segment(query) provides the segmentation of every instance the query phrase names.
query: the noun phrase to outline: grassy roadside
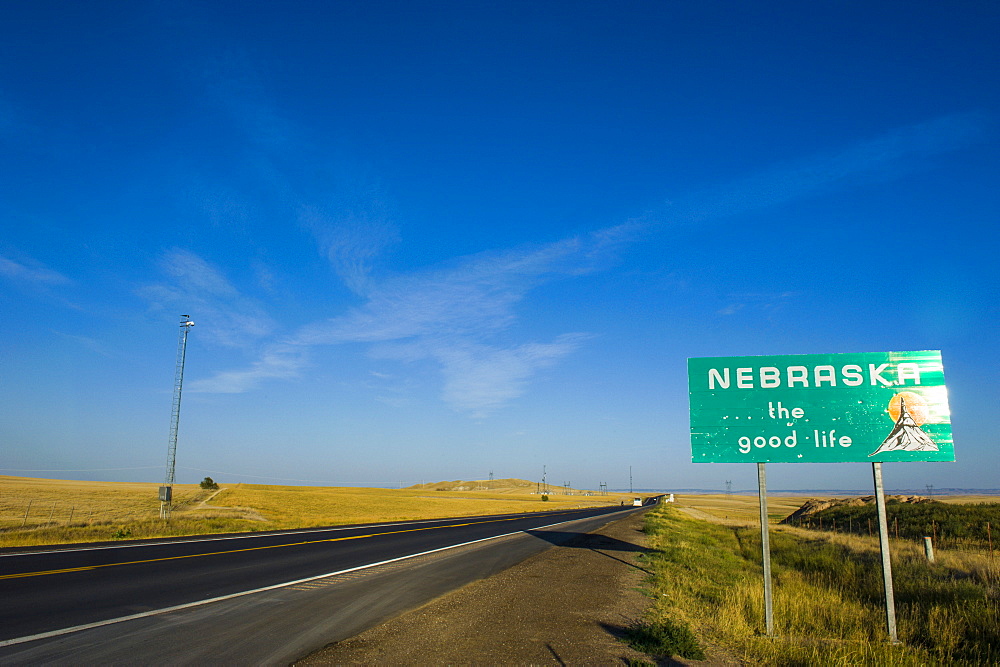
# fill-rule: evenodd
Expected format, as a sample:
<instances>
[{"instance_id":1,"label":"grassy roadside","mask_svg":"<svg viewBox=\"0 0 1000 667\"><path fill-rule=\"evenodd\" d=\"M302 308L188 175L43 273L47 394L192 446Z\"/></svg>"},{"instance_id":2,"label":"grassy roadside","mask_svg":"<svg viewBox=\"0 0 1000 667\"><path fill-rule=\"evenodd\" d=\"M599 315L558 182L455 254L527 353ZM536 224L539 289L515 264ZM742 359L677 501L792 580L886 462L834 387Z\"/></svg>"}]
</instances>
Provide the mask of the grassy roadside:
<instances>
[{"instance_id":1,"label":"grassy roadside","mask_svg":"<svg viewBox=\"0 0 1000 667\"><path fill-rule=\"evenodd\" d=\"M174 485L175 506L169 523L159 519L158 485L146 483L119 483L53 480L0 476L0 547L30 546L300 528L331 525L567 509L594 506L618 505L626 500L624 495L594 496L550 494L547 501L530 492L535 486L501 488L499 479L495 487L457 491L432 488L398 489L342 487L309 487L239 484L216 491L202 489L196 484Z\"/></svg>"},{"instance_id":2,"label":"grassy roadside","mask_svg":"<svg viewBox=\"0 0 1000 667\"><path fill-rule=\"evenodd\" d=\"M648 512L645 529L650 538L650 551L643 559L653 574L646 586L655 601L646 624L650 627L690 628L712 660L774 665L855 665L996 664L1000 661L1000 582L997 565L980 556L940 553L936 564L928 564L916 547L903 543L893 554L898 633L903 644L892 646L886 640L883 598L877 541L853 536L811 534L792 528L777 528L771 534L776 637L763 637L764 620L759 527L724 525L691 519L669 505Z\"/></svg>"}]
</instances>

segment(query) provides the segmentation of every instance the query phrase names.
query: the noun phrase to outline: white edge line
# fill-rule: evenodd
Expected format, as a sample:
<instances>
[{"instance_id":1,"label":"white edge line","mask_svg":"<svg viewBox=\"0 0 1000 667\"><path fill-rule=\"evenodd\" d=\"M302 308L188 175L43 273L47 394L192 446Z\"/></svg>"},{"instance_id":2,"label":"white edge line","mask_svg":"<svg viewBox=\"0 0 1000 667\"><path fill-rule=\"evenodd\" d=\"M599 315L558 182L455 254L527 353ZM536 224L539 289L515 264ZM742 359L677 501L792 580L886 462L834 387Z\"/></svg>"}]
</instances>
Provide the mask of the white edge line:
<instances>
[{"instance_id":1,"label":"white edge line","mask_svg":"<svg viewBox=\"0 0 1000 667\"><path fill-rule=\"evenodd\" d=\"M278 589L347 573L371 568L386 564L469 545L501 538L533 530L537 530L557 526L581 519L571 519L555 523L466 542L399 557L333 572L260 588L213 598L101 621L60 629L23 637L0 641L0 648L63 635L127 621L134 620L191 608L244 596Z\"/></svg>"}]
</instances>

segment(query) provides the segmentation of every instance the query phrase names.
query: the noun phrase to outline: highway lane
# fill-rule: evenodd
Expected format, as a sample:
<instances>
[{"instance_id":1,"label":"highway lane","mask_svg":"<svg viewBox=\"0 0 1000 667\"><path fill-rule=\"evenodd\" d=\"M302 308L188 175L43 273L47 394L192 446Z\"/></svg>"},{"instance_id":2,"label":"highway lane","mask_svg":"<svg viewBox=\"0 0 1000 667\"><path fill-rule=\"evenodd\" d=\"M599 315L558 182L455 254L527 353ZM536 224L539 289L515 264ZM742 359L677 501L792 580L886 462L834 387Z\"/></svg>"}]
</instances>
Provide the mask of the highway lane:
<instances>
[{"instance_id":1,"label":"highway lane","mask_svg":"<svg viewBox=\"0 0 1000 667\"><path fill-rule=\"evenodd\" d=\"M420 606L452 590L495 573L554 546L569 546L574 538L641 509L628 507L615 512L557 523L547 528L535 529L353 571L212 602L113 623L16 644L0 642L0 664L174 664L178 665L233 664L287 665L329 643L341 641L394 616Z\"/></svg>"},{"instance_id":2,"label":"highway lane","mask_svg":"<svg viewBox=\"0 0 1000 667\"><path fill-rule=\"evenodd\" d=\"M12 640L203 601L302 580L511 533L515 533L570 520L614 515L623 508L608 508L360 526L179 541L156 542L20 554L0 554L0 594L5 603L0 609L0 647Z\"/></svg>"}]
</instances>

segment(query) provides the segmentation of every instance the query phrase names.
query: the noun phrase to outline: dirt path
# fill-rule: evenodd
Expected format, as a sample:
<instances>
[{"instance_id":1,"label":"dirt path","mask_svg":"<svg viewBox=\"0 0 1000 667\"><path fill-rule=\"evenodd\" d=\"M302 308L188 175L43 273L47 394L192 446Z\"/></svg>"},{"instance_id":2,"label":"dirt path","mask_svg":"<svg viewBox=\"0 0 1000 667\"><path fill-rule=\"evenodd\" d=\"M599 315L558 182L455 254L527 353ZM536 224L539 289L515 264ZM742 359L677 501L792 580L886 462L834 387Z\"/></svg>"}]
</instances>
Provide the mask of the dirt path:
<instances>
[{"instance_id":1,"label":"dirt path","mask_svg":"<svg viewBox=\"0 0 1000 667\"><path fill-rule=\"evenodd\" d=\"M650 660L646 655L633 650L618 639L623 628L641 617L651 601L637 589L647 575L640 557L645 546L641 514L634 514L594 533L578 536L564 546L555 547L494 576L478 581L345 641L330 646L295 664L300 665L463 665L475 664L534 665L622 665L631 660Z\"/></svg>"},{"instance_id":2,"label":"dirt path","mask_svg":"<svg viewBox=\"0 0 1000 667\"><path fill-rule=\"evenodd\" d=\"M234 512L239 514L238 518L246 519L264 522L268 521L267 519L252 508L246 507L237 507L210 505L209 502L222 492L227 490L225 486L216 490L211 494L200 501L194 506L184 511L191 512L210 510L226 512Z\"/></svg>"},{"instance_id":3,"label":"dirt path","mask_svg":"<svg viewBox=\"0 0 1000 667\"><path fill-rule=\"evenodd\" d=\"M210 501L219 494L226 489L224 488L217 489L211 494L199 502L198 506L194 509L199 509L209 507L214 509L218 507L213 505L208 505L209 500Z\"/></svg>"}]
</instances>

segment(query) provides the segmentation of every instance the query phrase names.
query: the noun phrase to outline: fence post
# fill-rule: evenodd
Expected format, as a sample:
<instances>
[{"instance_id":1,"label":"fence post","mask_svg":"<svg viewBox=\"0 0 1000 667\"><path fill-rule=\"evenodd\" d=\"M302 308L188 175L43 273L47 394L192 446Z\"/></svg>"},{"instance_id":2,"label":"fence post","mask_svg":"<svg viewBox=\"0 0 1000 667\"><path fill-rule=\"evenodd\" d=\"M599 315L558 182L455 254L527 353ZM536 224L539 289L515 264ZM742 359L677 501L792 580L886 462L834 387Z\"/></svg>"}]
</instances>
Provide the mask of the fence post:
<instances>
[{"instance_id":1,"label":"fence post","mask_svg":"<svg viewBox=\"0 0 1000 667\"><path fill-rule=\"evenodd\" d=\"M29 513L31 505L33 501L29 500L21 526L22 528L25 526Z\"/></svg>"},{"instance_id":2,"label":"fence post","mask_svg":"<svg viewBox=\"0 0 1000 667\"><path fill-rule=\"evenodd\" d=\"M47 524L51 523L56 503L54 502L53 502L48 519Z\"/></svg>"},{"instance_id":3,"label":"fence post","mask_svg":"<svg viewBox=\"0 0 1000 667\"><path fill-rule=\"evenodd\" d=\"M930 536L923 536L924 544L925 555L928 562L933 563L934 561L934 553L933 549L932 540Z\"/></svg>"}]
</instances>

